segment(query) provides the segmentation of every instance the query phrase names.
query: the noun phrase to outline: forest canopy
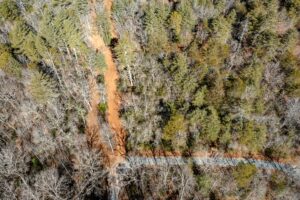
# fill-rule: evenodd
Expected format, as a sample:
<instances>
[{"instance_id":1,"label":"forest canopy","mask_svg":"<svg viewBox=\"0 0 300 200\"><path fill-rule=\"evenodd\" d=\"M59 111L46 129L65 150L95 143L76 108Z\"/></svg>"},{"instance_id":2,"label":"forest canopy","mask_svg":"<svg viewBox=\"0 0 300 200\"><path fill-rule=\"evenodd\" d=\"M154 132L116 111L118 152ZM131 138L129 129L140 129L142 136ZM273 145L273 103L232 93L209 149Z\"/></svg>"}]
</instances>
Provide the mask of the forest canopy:
<instances>
[{"instance_id":1,"label":"forest canopy","mask_svg":"<svg viewBox=\"0 0 300 200\"><path fill-rule=\"evenodd\" d=\"M280 163L299 161L300 129L300 0L96 0L0 0L0 199L118 199L299 199L300 182L285 172L268 170L267 163L281 169ZM185 159L185 165L147 166L129 163L130 158L143 155ZM221 162L223 158L235 158L229 166L208 164L199 165L192 159L194 155L204 155ZM113 73L108 70L115 66Z\"/></svg>"}]
</instances>

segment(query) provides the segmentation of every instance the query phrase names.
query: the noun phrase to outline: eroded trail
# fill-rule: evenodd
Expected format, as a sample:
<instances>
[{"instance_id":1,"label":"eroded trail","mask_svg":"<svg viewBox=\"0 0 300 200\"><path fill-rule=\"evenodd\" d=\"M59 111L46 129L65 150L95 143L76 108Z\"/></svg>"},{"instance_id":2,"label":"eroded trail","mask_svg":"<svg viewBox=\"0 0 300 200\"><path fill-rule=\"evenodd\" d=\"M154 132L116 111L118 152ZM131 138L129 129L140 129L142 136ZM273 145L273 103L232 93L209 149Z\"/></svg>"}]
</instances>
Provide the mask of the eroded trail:
<instances>
[{"instance_id":1,"label":"eroded trail","mask_svg":"<svg viewBox=\"0 0 300 200\"><path fill-rule=\"evenodd\" d=\"M94 67L91 71L88 78L89 84L89 100L90 108L87 115L86 120L86 130L85 130L87 137L88 143L94 148L96 148L100 150L104 155L104 159L109 163L110 158L108 157L109 153L108 148L105 146L101 137L100 126L98 112L98 104L100 103L101 95L98 87L96 77L101 73L99 69L103 66L92 66ZM89 37L90 42L93 46L93 48L97 49L101 47L101 41L95 42L93 42L98 40L97 31L95 27L91 26L91 30L90 39ZM95 17L95 12L91 12L91 18Z\"/></svg>"},{"instance_id":2,"label":"eroded trail","mask_svg":"<svg viewBox=\"0 0 300 200\"><path fill-rule=\"evenodd\" d=\"M97 29L96 24L97 15L95 7L96 7L96 0L90 0L90 6L91 10L90 13L92 22L91 29L90 43L93 49L102 53L106 64L106 69L104 73L105 86L107 99L107 120L110 127L113 132L113 139L115 143L114 153L108 152L107 149L108 149L101 140L100 136L97 138L103 148L106 149L104 153L109 157L109 165L116 165L120 162L125 158L125 133L122 127L120 118L119 114L120 104L120 97L117 90L117 82L119 78L117 69L116 65L113 60L113 56L110 48L106 46L103 39ZM99 130L100 130L99 124L94 126L95 120L93 119L97 112L97 105L99 102L100 97L97 92L91 92L91 105L92 109L88 115L88 119L89 123ZM105 0L103 1L105 8L110 15L111 12L111 7L113 2ZM117 37L112 24L111 27L111 33L112 37ZM95 71L96 75L100 73ZM94 112L93 110L94 106L96 108ZM101 131L98 131L99 136Z\"/></svg>"},{"instance_id":3,"label":"eroded trail","mask_svg":"<svg viewBox=\"0 0 300 200\"><path fill-rule=\"evenodd\" d=\"M107 112L108 116L108 122L110 126L113 130L115 134L114 138L116 143L116 155L119 156L124 157L126 153L125 144L125 132L122 127L121 120L119 115L120 105L121 103L120 96L117 90L117 85L119 78L118 71L116 65L113 60L113 56L111 51L108 47L104 46L103 52L107 66L104 76L105 80L105 85L107 94L108 110ZM111 16L112 0L104 0L103 2L107 12L109 16ZM117 35L112 21L110 17L110 30L112 38L116 38Z\"/></svg>"},{"instance_id":4,"label":"eroded trail","mask_svg":"<svg viewBox=\"0 0 300 200\"><path fill-rule=\"evenodd\" d=\"M120 189L119 177L116 169L119 164L125 162L125 156L126 152L125 147L125 132L122 127L120 118L119 114L120 104L120 97L117 90L117 84L119 77L116 65L113 60L113 56L110 48L106 46L103 39L99 33L96 26L97 13L96 12L96 0L91 0L90 4L91 12L90 12L92 23L92 32L90 42L93 48L103 54L106 65L106 69L104 73L104 79L106 92L107 102L107 111L106 111L108 123L113 133L113 138L115 145L113 154L106 149L108 149L103 140L103 138L100 138L100 143L103 144L101 148L105 149L103 153L104 157L108 158L108 162L104 164L109 168L110 199L118 199L118 196ZM103 0L104 6L109 16L111 16L112 1L108 0ZM114 27L112 21L110 20L110 30L112 38L116 38L116 32L114 31ZM93 100L93 95L91 97ZM98 96L94 97L97 98Z\"/></svg>"},{"instance_id":5,"label":"eroded trail","mask_svg":"<svg viewBox=\"0 0 300 200\"><path fill-rule=\"evenodd\" d=\"M91 146L103 149L102 146L100 135L100 126L98 120L98 113L97 106L99 102L100 98L100 94L98 90L96 81L93 74L89 76L89 91L90 97L89 101L90 105L90 108L87 115L86 120L87 125L86 129L86 133L88 137L88 141Z\"/></svg>"}]
</instances>

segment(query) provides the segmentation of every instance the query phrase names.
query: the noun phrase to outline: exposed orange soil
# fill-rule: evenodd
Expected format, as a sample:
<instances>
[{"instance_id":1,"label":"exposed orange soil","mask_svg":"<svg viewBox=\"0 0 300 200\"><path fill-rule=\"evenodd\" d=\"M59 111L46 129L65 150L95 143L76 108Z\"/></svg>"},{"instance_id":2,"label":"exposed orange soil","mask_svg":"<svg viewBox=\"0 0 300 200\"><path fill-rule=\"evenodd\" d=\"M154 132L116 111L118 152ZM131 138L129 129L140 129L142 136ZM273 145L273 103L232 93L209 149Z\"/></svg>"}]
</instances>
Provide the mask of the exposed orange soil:
<instances>
[{"instance_id":1,"label":"exposed orange soil","mask_svg":"<svg viewBox=\"0 0 300 200\"><path fill-rule=\"evenodd\" d=\"M90 39L92 47L103 54L107 67L104 74L106 92L107 94L107 120L110 127L114 133L114 140L116 144L115 151L115 155L109 155L111 164L118 162L119 158L117 157L124 157L126 152L125 147L125 133L122 127L121 122L119 115L120 103L120 97L117 90L117 82L119 78L117 68L113 60L112 53L110 49L106 46L103 40L97 30L95 26L93 26L92 34ZM92 0L91 3L91 15L92 21L96 21L97 14L95 9L96 1ZM107 12L110 13L112 2L104 0L104 4L106 9L108 9ZM115 31L112 31L112 36L115 36ZM94 98L100 99L100 95ZM97 101L96 107L98 103Z\"/></svg>"},{"instance_id":2,"label":"exposed orange soil","mask_svg":"<svg viewBox=\"0 0 300 200\"><path fill-rule=\"evenodd\" d=\"M99 90L98 92L96 83L97 84L93 75L89 75L89 95L90 99L89 100L90 105L90 109L88 112L86 120L87 124L87 128L86 130L88 134L94 138L94 139L99 140L100 131L100 127L98 121L98 113L97 106L99 102L100 96Z\"/></svg>"},{"instance_id":3,"label":"exposed orange soil","mask_svg":"<svg viewBox=\"0 0 300 200\"><path fill-rule=\"evenodd\" d=\"M125 145L125 132L122 126L119 114L120 106L120 98L119 94L117 90L117 83L119 79L119 75L117 69L115 62L114 64L112 53L110 49L104 45L104 47L101 51L104 55L105 60L107 65L107 68L104 75L105 80L105 84L107 95L108 108L107 113L108 122L115 134L116 149L117 156L121 156L124 157L126 152ZM112 0L104 0L103 2L107 12L111 18ZM110 20L112 38L116 38L117 36L115 29L113 25L114 23Z\"/></svg>"},{"instance_id":4,"label":"exposed orange soil","mask_svg":"<svg viewBox=\"0 0 300 200\"><path fill-rule=\"evenodd\" d=\"M108 148L102 143L102 139L101 137L99 120L98 115L98 105L100 102L100 92L97 86L96 76L100 74L100 71L98 70L101 66L97 67L95 67L91 74L90 74L88 78L89 84L89 98L90 108L87 115L86 120L86 129L85 131L87 135L89 145L100 150L104 155L104 159L105 158L108 163L110 159L108 156ZM96 44L92 41L97 41L97 33L93 26L92 28L90 38L91 44L95 45ZM94 46L95 50L99 47ZM94 15L93 11L90 15Z\"/></svg>"}]
</instances>

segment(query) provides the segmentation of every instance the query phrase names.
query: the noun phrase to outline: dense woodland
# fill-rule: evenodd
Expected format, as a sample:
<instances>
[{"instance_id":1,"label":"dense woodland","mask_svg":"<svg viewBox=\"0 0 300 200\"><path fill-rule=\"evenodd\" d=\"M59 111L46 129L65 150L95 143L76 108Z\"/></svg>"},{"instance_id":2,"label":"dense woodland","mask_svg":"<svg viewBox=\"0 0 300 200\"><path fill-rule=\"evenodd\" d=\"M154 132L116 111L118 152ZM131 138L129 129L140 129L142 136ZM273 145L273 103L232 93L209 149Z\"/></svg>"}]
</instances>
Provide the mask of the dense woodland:
<instances>
[{"instance_id":1,"label":"dense woodland","mask_svg":"<svg viewBox=\"0 0 300 200\"><path fill-rule=\"evenodd\" d=\"M96 0L97 30L105 42L112 50L120 74L119 89L122 101L121 118L127 134L126 145L129 156L138 152L158 150L180 152L185 156L198 151L216 151L220 153L242 152L246 155L259 154L274 160L285 159L299 159L300 129L300 0L113 0L112 19L119 38L113 38L110 33L109 15L104 8L102 0ZM90 5L87 0L0 0L0 199L51 199L55 200L74 199L108 199L111 193L109 173L103 159L102 152L92 147L85 134L86 116L89 109L89 89L88 76L94 74L95 68L105 69L106 65L102 53L91 49L88 38L91 33ZM154 167L133 167L119 171L121 185L119 195L121 199L299 199L300 183L281 172L271 172L246 164L239 164L236 168L200 167L191 163L186 166ZM106 101L103 75L96 77L102 97L99 107L99 122L104 132L112 134L105 119Z\"/></svg>"},{"instance_id":2,"label":"dense woodland","mask_svg":"<svg viewBox=\"0 0 300 200\"><path fill-rule=\"evenodd\" d=\"M113 15L120 38L118 43L114 49L116 54L122 79L120 85L124 100L122 115L128 133L127 150L154 149L162 149L184 151L189 150L196 151L213 147L223 151L241 151L265 154L273 158L277 158L294 155L299 147L299 110L300 85L299 53L295 52L299 45L299 17L300 1L277 1L273 0L259 1L176 1L172 3L161 1L140 2L115 0Z\"/></svg>"}]
</instances>

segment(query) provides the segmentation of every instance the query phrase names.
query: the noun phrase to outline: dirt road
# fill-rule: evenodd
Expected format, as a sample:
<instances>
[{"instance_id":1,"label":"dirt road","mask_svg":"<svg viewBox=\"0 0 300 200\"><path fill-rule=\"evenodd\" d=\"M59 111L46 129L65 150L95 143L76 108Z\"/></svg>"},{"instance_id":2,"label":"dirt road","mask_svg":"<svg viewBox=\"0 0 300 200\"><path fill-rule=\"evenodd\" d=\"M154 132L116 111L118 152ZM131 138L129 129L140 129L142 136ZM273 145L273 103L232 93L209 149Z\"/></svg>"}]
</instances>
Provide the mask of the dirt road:
<instances>
[{"instance_id":1,"label":"dirt road","mask_svg":"<svg viewBox=\"0 0 300 200\"><path fill-rule=\"evenodd\" d=\"M89 85L89 100L90 108L86 117L86 127L85 131L87 136L88 143L94 148L101 150L101 152L105 155L107 155L108 149L104 144L102 141L100 129L101 129L98 116L98 105L100 102L101 97L99 89L98 89L96 77L101 73L99 69L103 66L92 66L94 67L88 77ZM97 30L92 26L91 34L89 39L91 44L93 45L93 48L97 49L101 48L104 44L101 43L101 39L100 41L98 41L98 37ZM95 12L91 12L91 18L92 18L96 17ZM108 156L104 156L104 158L108 162L110 161L109 160Z\"/></svg>"},{"instance_id":2,"label":"dirt road","mask_svg":"<svg viewBox=\"0 0 300 200\"><path fill-rule=\"evenodd\" d=\"M91 27L92 27L90 39L90 43L93 49L103 54L104 58L107 68L105 69L104 76L105 85L107 100L107 120L110 127L113 133L113 137L115 144L114 155L106 150L106 154L109 154L110 165L114 165L124 158L126 153L125 146L125 131L123 130L119 114L120 104L120 97L117 90L117 83L119 78L117 68L114 62L112 53L109 47L106 46L103 39L99 33L95 24L96 24L97 14L95 9L96 5L96 1L92 0L90 3L91 12L90 12L92 23ZM97 113L97 106L99 102L100 98L99 92L95 91L92 86L95 82L95 78L90 78L91 85L90 94L91 98L90 101L92 109L90 111L87 118L87 124L94 129L98 129L97 134L101 135L100 134L100 126L95 123L99 123L96 117ZM108 13L111 13L110 8L111 10L112 2L105 0L103 2ZM101 144L102 148L108 149L101 140L100 136L98 136L97 139ZM112 38L116 36L113 26L111 26L111 32ZM101 72L95 72L95 75L97 75Z\"/></svg>"}]
</instances>

